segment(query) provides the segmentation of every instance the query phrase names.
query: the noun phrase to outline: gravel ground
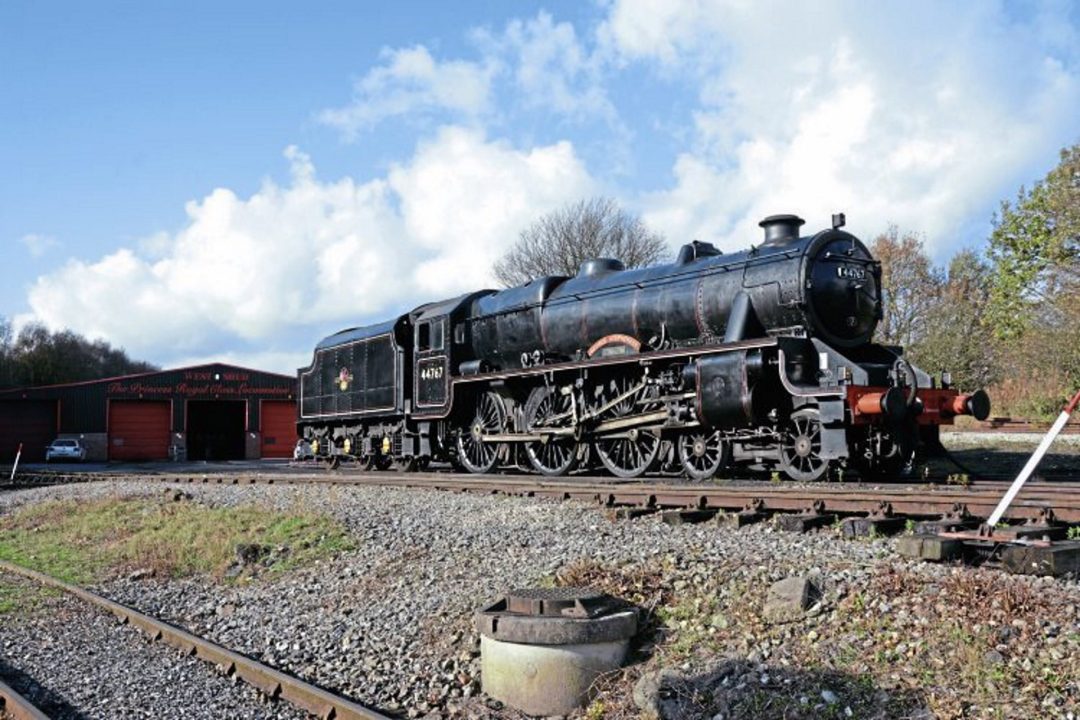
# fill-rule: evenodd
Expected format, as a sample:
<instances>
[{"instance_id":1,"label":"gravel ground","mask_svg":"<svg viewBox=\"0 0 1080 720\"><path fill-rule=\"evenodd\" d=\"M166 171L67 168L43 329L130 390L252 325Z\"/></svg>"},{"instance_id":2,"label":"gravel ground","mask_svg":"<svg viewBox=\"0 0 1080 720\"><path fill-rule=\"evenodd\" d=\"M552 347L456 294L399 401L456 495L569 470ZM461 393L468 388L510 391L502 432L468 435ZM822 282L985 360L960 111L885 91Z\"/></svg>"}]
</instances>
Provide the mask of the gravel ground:
<instances>
[{"instance_id":1,"label":"gravel ground","mask_svg":"<svg viewBox=\"0 0 1080 720\"><path fill-rule=\"evenodd\" d=\"M0 616L0 677L53 720L99 718L280 718L285 719L306 718L310 716L284 703L269 703L254 689L217 673L207 662L182 655L165 645L152 642L135 628L119 624L113 616L68 595L42 591L36 583L0 571L0 585L31 600L23 608Z\"/></svg>"},{"instance_id":2,"label":"gravel ground","mask_svg":"<svg viewBox=\"0 0 1080 720\"><path fill-rule=\"evenodd\" d=\"M1080 697L1074 666L1080 657L1080 583L1017 578L998 573L912 563L895 557L892 540L841 541L833 529L806 535L786 534L767 524L736 530L714 524L668 526L652 515L632 521L611 521L595 507L567 502L378 488L182 485L193 501L221 507L257 503L279 508L325 511L340 519L357 539L360 549L277 578L224 586L199 579L164 581L137 573L99 586L103 593L384 711L416 716L513 716L479 695L477 639L471 625L472 611L511 588L535 584L563 571L631 594L636 583L670 608L655 651L603 692L609 717L635 717L631 689L639 676L665 666L675 670L686 683L708 686L708 717L1016 717L1069 717ZM1002 683L1014 666L1018 683L1062 656L1065 678L1048 690L1042 680L1026 682L1016 716L965 698L966 685L926 673L932 658L946 674L953 664L987 666L989 681ZM770 584L806 572L822 578L823 597L805 621L771 628L758 617ZM20 504L54 498L162 495L162 484L104 483L27 490L0 495L0 513ZM956 618L980 629L948 642L971 657L918 640ZM1013 608L1032 593L1046 601L1021 607L1028 632L999 630ZM970 597L953 598L954 586L972 577ZM966 613L1001 608L985 625ZM666 717L702 717L706 707L695 706ZM981 631L994 635L986 648ZM1043 621L1055 626L1045 635Z\"/></svg>"}]
</instances>

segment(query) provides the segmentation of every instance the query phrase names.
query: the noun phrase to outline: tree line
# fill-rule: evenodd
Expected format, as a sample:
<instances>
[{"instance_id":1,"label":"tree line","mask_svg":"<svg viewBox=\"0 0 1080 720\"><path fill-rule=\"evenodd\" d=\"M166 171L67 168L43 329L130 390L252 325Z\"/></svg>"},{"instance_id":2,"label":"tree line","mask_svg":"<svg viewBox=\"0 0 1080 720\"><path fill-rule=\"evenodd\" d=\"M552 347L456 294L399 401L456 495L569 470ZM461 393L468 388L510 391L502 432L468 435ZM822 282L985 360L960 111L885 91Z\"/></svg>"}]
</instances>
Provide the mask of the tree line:
<instances>
[{"instance_id":1,"label":"tree line","mask_svg":"<svg viewBox=\"0 0 1080 720\"><path fill-rule=\"evenodd\" d=\"M919 236L893 227L873 240L870 250L882 262L886 314L878 329L878 341L905 346L913 362L931 372L950 370L955 383L964 389L989 388L996 415L1044 419L1057 415L1066 399L1080 387L1080 144L1062 151L1059 164L1031 188L1021 188L1013 200L1004 201L995 217L985 253L962 249L942 267L933 265Z\"/></svg>"},{"instance_id":2,"label":"tree line","mask_svg":"<svg viewBox=\"0 0 1080 720\"><path fill-rule=\"evenodd\" d=\"M29 324L16 333L9 319L0 317L0 388L22 387L84 381L135 373L156 371L156 365L129 358L125 351L100 340L92 341L69 330L53 332L39 324Z\"/></svg>"}]
</instances>

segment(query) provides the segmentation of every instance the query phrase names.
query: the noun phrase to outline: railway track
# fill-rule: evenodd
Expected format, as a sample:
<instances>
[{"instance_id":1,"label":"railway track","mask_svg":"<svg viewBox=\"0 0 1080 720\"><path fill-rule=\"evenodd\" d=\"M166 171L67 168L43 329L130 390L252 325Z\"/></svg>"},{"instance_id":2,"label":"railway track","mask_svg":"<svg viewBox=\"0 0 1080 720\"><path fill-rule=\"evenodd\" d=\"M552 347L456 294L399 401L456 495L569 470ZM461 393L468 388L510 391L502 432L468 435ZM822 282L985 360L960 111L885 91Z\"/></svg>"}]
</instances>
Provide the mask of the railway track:
<instances>
[{"instance_id":1,"label":"railway track","mask_svg":"<svg viewBox=\"0 0 1080 720\"><path fill-rule=\"evenodd\" d=\"M338 471L331 473L323 471L306 472L240 473L160 473L144 475L129 473L74 473L25 475L22 485L96 481L152 481L164 483L227 484L308 484L359 485L572 499L614 508L685 509L732 512L751 511L763 514L805 513L930 518L985 518L991 513L1010 483L996 480L977 480L960 486L944 483L899 483L883 484L846 483L780 484L763 481L712 483L669 482L585 476L554 480L528 475L466 475L435 472L398 473ZM1080 483L1029 482L1004 517L1012 523L1080 523Z\"/></svg>"},{"instance_id":2,"label":"railway track","mask_svg":"<svg viewBox=\"0 0 1080 720\"><path fill-rule=\"evenodd\" d=\"M49 720L48 716L43 713L36 707L7 684L0 680L0 718L7 720Z\"/></svg>"},{"instance_id":3,"label":"railway track","mask_svg":"<svg viewBox=\"0 0 1080 720\"><path fill-rule=\"evenodd\" d=\"M390 720L387 716L275 669L162 621L80 587L66 583L51 576L0 560L0 572L21 576L45 586L65 592L114 615L122 622L136 627L152 639L161 641L179 650L186 655L196 657L217 667L227 675L243 681L256 688L269 698L284 701L314 716L328 720ZM7 686L0 682L0 718L6 713L17 720L40 720L48 717Z\"/></svg>"}]
</instances>

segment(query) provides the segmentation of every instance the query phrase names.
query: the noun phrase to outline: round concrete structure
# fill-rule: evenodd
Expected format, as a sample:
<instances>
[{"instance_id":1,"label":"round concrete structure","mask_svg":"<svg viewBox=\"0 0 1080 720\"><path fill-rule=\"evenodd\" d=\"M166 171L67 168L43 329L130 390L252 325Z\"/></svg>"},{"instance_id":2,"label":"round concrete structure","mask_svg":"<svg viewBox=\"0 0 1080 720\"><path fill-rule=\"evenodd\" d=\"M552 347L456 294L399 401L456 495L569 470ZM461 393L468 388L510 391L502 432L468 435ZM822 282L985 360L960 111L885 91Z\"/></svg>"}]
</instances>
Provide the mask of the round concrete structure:
<instances>
[{"instance_id":1,"label":"round concrete structure","mask_svg":"<svg viewBox=\"0 0 1080 720\"><path fill-rule=\"evenodd\" d=\"M591 590L575 588L517 590L477 613L476 622L481 635L482 690L492 697L531 715L565 715L589 701L590 690L597 677L620 667L626 658L630 640L637 631L637 612L622 602Z\"/></svg>"}]
</instances>

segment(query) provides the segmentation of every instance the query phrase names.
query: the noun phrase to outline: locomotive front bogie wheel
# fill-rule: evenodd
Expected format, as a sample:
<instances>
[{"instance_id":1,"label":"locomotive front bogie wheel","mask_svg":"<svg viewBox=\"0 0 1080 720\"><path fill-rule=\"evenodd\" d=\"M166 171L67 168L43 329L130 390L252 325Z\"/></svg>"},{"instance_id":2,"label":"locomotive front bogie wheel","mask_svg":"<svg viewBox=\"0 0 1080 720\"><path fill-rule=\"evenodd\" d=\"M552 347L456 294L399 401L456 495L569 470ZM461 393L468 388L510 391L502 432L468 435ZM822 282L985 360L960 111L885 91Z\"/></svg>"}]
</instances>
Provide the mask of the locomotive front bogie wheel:
<instances>
[{"instance_id":1,"label":"locomotive front bogie wheel","mask_svg":"<svg viewBox=\"0 0 1080 720\"><path fill-rule=\"evenodd\" d=\"M561 476L569 472L576 466L579 456L578 445L573 436L548 435L539 441L525 443L525 452L531 466L538 472L547 476ZM560 427L568 426L569 413L572 408L571 396L562 394L554 387L541 387L533 390L526 403L524 413L527 430L531 432L540 427L550 427L553 420Z\"/></svg>"},{"instance_id":2,"label":"locomotive front bogie wheel","mask_svg":"<svg viewBox=\"0 0 1080 720\"><path fill-rule=\"evenodd\" d=\"M493 470L499 458L501 445L484 439L484 435L503 433L506 423L506 409L501 397L495 393L488 390L477 397L475 413L468 427L460 429L457 439L457 447L458 461L469 471L475 473L486 473Z\"/></svg>"},{"instance_id":3,"label":"locomotive front bogie wheel","mask_svg":"<svg viewBox=\"0 0 1080 720\"><path fill-rule=\"evenodd\" d=\"M683 470L689 478L696 480L706 480L714 477L719 470L729 464L731 452L730 445L721 435L719 431L711 432L705 430L698 432L689 432L678 437L678 454Z\"/></svg>"},{"instance_id":4,"label":"locomotive front bogie wheel","mask_svg":"<svg viewBox=\"0 0 1080 720\"><path fill-rule=\"evenodd\" d=\"M819 411L815 408L806 408L795 412L791 415L786 429L782 434L780 445L780 466L788 477L797 481L814 481L824 476L828 469L830 462L821 456L822 444L822 431Z\"/></svg>"}]
</instances>

